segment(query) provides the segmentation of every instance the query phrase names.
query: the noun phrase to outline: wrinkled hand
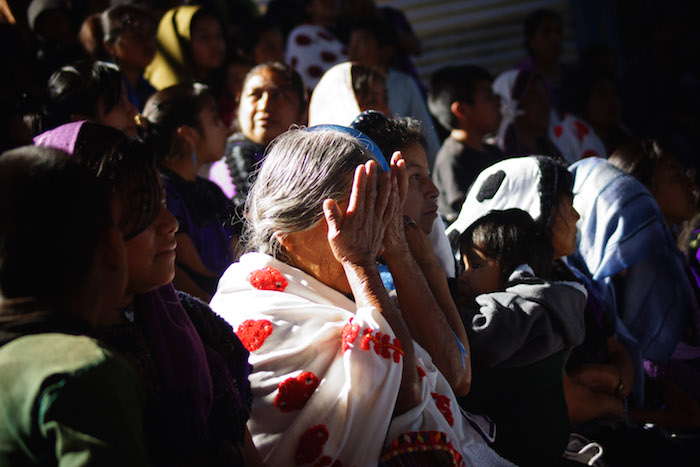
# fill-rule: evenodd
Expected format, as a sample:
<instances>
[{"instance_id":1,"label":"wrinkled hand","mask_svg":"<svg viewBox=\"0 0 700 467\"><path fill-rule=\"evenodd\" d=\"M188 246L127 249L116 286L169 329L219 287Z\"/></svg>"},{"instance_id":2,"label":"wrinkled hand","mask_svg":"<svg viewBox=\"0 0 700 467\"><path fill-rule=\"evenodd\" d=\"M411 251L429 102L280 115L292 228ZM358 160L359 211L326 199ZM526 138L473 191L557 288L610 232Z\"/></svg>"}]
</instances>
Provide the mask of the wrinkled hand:
<instances>
[{"instance_id":1,"label":"wrinkled hand","mask_svg":"<svg viewBox=\"0 0 700 467\"><path fill-rule=\"evenodd\" d=\"M380 252L387 227L399 203L399 189L398 184L389 172L382 172L375 161L370 161L356 168L347 209L344 214L334 199L326 199L323 204L323 210L328 226L328 240L335 258L342 263L366 267L374 264Z\"/></svg>"},{"instance_id":2,"label":"wrinkled hand","mask_svg":"<svg viewBox=\"0 0 700 467\"><path fill-rule=\"evenodd\" d=\"M391 173L392 183L398 185L398 194L399 202L394 205L394 209L390 214L391 218L385 233L383 243L383 259L389 260L396 255L404 255L410 253L404 232L404 223L403 208L408 188L408 179L406 171L405 162L400 151L396 151L392 156L391 161Z\"/></svg>"}]
</instances>

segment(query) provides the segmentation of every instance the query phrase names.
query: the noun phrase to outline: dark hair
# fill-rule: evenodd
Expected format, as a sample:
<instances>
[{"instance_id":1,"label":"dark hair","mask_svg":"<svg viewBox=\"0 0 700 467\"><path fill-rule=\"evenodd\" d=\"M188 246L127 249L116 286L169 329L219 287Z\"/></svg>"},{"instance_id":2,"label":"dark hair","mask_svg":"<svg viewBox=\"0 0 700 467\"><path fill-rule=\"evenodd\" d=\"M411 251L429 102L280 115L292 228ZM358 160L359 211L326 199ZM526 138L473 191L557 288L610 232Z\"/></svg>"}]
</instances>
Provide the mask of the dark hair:
<instances>
[{"instance_id":1,"label":"dark hair","mask_svg":"<svg viewBox=\"0 0 700 467\"><path fill-rule=\"evenodd\" d=\"M406 146L412 143L419 143L425 150L427 146L427 142L423 134L421 123L416 119L409 117L404 117L396 119L390 119L381 112L374 110L368 110L359 115L351 125L354 128L360 131L370 138L378 147L388 162L395 151L404 149Z\"/></svg>"},{"instance_id":2,"label":"dark hair","mask_svg":"<svg viewBox=\"0 0 700 467\"><path fill-rule=\"evenodd\" d=\"M553 18L563 24L562 16L557 12L551 9L541 8L530 13L526 18L524 22L524 41L523 45L530 55L532 52L528 42L535 34L540 26L545 20Z\"/></svg>"},{"instance_id":3,"label":"dark hair","mask_svg":"<svg viewBox=\"0 0 700 467\"><path fill-rule=\"evenodd\" d=\"M546 156L536 156L541 173L538 190L541 198L541 212L540 216L536 221L544 225L549 229L558 213L557 210L559 202L564 196L573 196L573 190L574 178L572 173L568 170L568 166L566 162L560 159Z\"/></svg>"},{"instance_id":4,"label":"dark hair","mask_svg":"<svg viewBox=\"0 0 700 467\"><path fill-rule=\"evenodd\" d=\"M169 87L157 92L149 98L144 107L143 114L147 121L146 141L161 161L177 159L183 156L183 151L180 140L176 136L177 129L184 124L201 130L199 115L206 106L214 103L213 97L206 85L199 83L181 83Z\"/></svg>"},{"instance_id":5,"label":"dark hair","mask_svg":"<svg viewBox=\"0 0 700 467\"><path fill-rule=\"evenodd\" d=\"M443 126L451 130L456 128L457 122L451 110L452 102L465 102L470 105L474 105L474 97L477 81L484 81L492 82L494 77L484 68L472 65L461 65L444 67L434 73L431 78L428 99L428 106L430 111Z\"/></svg>"},{"instance_id":6,"label":"dark hair","mask_svg":"<svg viewBox=\"0 0 700 467\"><path fill-rule=\"evenodd\" d=\"M398 35L394 26L384 18L378 17L376 18L366 18L356 21L351 25L350 32L357 30L361 30L370 33L377 43L377 46L381 48L387 46L398 47Z\"/></svg>"},{"instance_id":7,"label":"dark hair","mask_svg":"<svg viewBox=\"0 0 700 467\"><path fill-rule=\"evenodd\" d=\"M246 24L241 32L237 37L236 45L242 54L247 57L252 57L256 46L265 32L273 30L281 31L279 27L267 17L258 17L253 19L247 24Z\"/></svg>"},{"instance_id":8,"label":"dark hair","mask_svg":"<svg viewBox=\"0 0 700 467\"><path fill-rule=\"evenodd\" d=\"M109 112L120 102L122 95L122 79L120 71L116 65L101 61L79 61L69 65L63 66L49 77L47 99L45 106L41 130L45 131L71 121L71 115L83 115L89 118L96 118L100 101L105 113Z\"/></svg>"},{"instance_id":9,"label":"dark hair","mask_svg":"<svg viewBox=\"0 0 700 467\"><path fill-rule=\"evenodd\" d=\"M0 293L6 298L32 297L41 303L52 304L63 301L77 291L89 272L97 250L101 236L113 222L106 187L86 169L59 150L45 147L25 146L3 153L0 157Z\"/></svg>"},{"instance_id":10,"label":"dark hair","mask_svg":"<svg viewBox=\"0 0 700 467\"><path fill-rule=\"evenodd\" d=\"M554 249L548 231L541 223L535 222L529 214L522 210L513 208L505 210L493 210L473 223L459 238L459 246L460 256L466 253L469 248L476 246L488 257L494 259L499 265L502 281L506 281L516 267L522 264L527 264L533 269L535 276L545 278L549 276L554 260Z\"/></svg>"},{"instance_id":11,"label":"dark hair","mask_svg":"<svg viewBox=\"0 0 700 467\"><path fill-rule=\"evenodd\" d=\"M280 77L287 83L289 84L296 97L298 98L301 110L305 107L307 100L306 88L305 87L302 79L298 72L288 65L280 62L265 62L253 67L246 75L243 81L242 88L243 89L251 78L259 74L263 71L268 71L276 73Z\"/></svg>"},{"instance_id":12,"label":"dark hair","mask_svg":"<svg viewBox=\"0 0 700 467\"><path fill-rule=\"evenodd\" d=\"M356 97L362 94L367 93L371 85L378 82L385 83L387 78L376 68L356 63L351 64L351 77L353 89Z\"/></svg>"},{"instance_id":13,"label":"dark hair","mask_svg":"<svg viewBox=\"0 0 700 467\"><path fill-rule=\"evenodd\" d=\"M87 167L97 178L103 180L110 191L116 196L122 207L121 217L116 221L126 240L131 238L144 230L153 223L161 208L162 191L154 153L147 145L140 141L128 137L120 131L110 127L86 121L81 127L77 138L73 155L76 160Z\"/></svg>"},{"instance_id":14,"label":"dark hair","mask_svg":"<svg viewBox=\"0 0 700 467\"><path fill-rule=\"evenodd\" d=\"M623 171L630 174L647 187L651 187L653 183L654 172L659 162L664 156L668 155L666 148L661 145L659 141L652 139L645 139L643 140L635 140L624 145L619 148L609 157L608 161Z\"/></svg>"}]
</instances>

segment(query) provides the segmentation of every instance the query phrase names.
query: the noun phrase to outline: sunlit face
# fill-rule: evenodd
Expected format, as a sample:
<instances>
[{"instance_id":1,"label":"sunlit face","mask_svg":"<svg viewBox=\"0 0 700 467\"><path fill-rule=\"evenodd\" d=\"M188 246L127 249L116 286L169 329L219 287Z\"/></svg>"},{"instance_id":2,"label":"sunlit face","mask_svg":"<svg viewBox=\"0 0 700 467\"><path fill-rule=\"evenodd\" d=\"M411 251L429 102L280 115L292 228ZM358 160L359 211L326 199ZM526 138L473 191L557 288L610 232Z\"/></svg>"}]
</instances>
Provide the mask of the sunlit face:
<instances>
[{"instance_id":1,"label":"sunlit face","mask_svg":"<svg viewBox=\"0 0 700 467\"><path fill-rule=\"evenodd\" d=\"M356 97L359 108L361 112L369 110L377 110L387 115L391 115L388 103L388 98L384 80L377 79L372 81L360 92L356 93Z\"/></svg>"},{"instance_id":2,"label":"sunlit face","mask_svg":"<svg viewBox=\"0 0 700 467\"><path fill-rule=\"evenodd\" d=\"M222 29L218 20L214 17L206 15L198 18L191 26L191 48L193 64L199 73L205 76L222 66L225 57L226 49L226 45Z\"/></svg>"},{"instance_id":3,"label":"sunlit face","mask_svg":"<svg viewBox=\"0 0 700 467\"><path fill-rule=\"evenodd\" d=\"M195 138L194 145L199 165L214 162L223 157L228 133L228 129L221 119L215 105L213 100L203 108L199 115L199 127L195 133Z\"/></svg>"},{"instance_id":4,"label":"sunlit face","mask_svg":"<svg viewBox=\"0 0 700 467\"><path fill-rule=\"evenodd\" d=\"M178 222L167 209L165 205L165 194L159 214L147 229L125 242L128 265L129 276L126 295L145 293L172 281L175 273L175 249L177 245L175 236L178 226Z\"/></svg>"},{"instance_id":5,"label":"sunlit face","mask_svg":"<svg viewBox=\"0 0 700 467\"><path fill-rule=\"evenodd\" d=\"M491 82L486 80L476 82L474 94L474 102L471 113L473 123L479 125L478 131L483 134L488 134L496 132L499 127L501 119L500 106L500 97L494 93Z\"/></svg>"},{"instance_id":6,"label":"sunlit face","mask_svg":"<svg viewBox=\"0 0 700 467\"><path fill-rule=\"evenodd\" d=\"M552 242L556 258L568 256L575 252L577 244L577 229L576 224L580 216L573 206L573 195L565 195L560 198L553 214L553 218L550 226L552 238Z\"/></svg>"},{"instance_id":7,"label":"sunlit face","mask_svg":"<svg viewBox=\"0 0 700 467\"><path fill-rule=\"evenodd\" d=\"M134 105L129 101L126 89L122 82L122 88L120 100L116 104L109 112L104 113L104 104L101 100L98 104L96 123L115 128L120 130L129 136L134 137L138 135L138 128L135 121L135 117L138 111Z\"/></svg>"},{"instance_id":8,"label":"sunlit face","mask_svg":"<svg viewBox=\"0 0 700 467\"><path fill-rule=\"evenodd\" d=\"M483 250L483 245L472 245L462 252L462 258L465 268L458 278L458 287L461 295L468 299L473 299L479 295L496 291L502 288L503 282L499 265L497 261L487 256Z\"/></svg>"},{"instance_id":9,"label":"sunlit face","mask_svg":"<svg viewBox=\"0 0 700 467\"><path fill-rule=\"evenodd\" d=\"M284 50L283 37L280 31L275 28L270 28L265 30L261 33L258 41L253 50L254 55L254 59L257 64L268 62L284 62L285 58Z\"/></svg>"},{"instance_id":10,"label":"sunlit face","mask_svg":"<svg viewBox=\"0 0 700 467\"><path fill-rule=\"evenodd\" d=\"M658 162L654 170L651 192L668 224L675 224L689 220L696 214L696 199L695 195L696 187L692 179L687 175L685 167L677 158L670 156L664 156Z\"/></svg>"},{"instance_id":11,"label":"sunlit face","mask_svg":"<svg viewBox=\"0 0 700 467\"><path fill-rule=\"evenodd\" d=\"M155 43L156 31L155 24L149 17L145 16L130 21L126 28L114 44L111 52L121 68L145 69L154 58L156 50L156 41Z\"/></svg>"},{"instance_id":12,"label":"sunlit face","mask_svg":"<svg viewBox=\"0 0 700 467\"><path fill-rule=\"evenodd\" d=\"M437 217L437 205L436 200L439 194L438 190L431 180L425 151L419 143L413 142L404 147L401 151L405 163L409 181L408 190L404 206L403 213L411 218L427 236L432 231L433 223Z\"/></svg>"},{"instance_id":13,"label":"sunlit face","mask_svg":"<svg viewBox=\"0 0 700 467\"><path fill-rule=\"evenodd\" d=\"M290 83L286 82L278 73L269 69L264 69L247 79L242 91L238 111L238 120L241 131L246 137L257 144L266 145L276 137L289 129L290 125L298 122L301 117L301 104Z\"/></svg>"}]
</instances>

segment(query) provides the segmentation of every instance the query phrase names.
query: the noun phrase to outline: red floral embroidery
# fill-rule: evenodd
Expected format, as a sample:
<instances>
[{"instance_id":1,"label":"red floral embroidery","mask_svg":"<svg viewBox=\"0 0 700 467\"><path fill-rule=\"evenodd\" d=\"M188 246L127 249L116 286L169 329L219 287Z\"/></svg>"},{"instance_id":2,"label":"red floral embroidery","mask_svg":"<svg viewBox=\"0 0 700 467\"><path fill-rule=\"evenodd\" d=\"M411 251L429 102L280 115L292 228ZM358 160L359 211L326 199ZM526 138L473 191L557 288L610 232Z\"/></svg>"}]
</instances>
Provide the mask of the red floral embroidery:
<instances>
[{"instance_id":1,"label":"red floral embroidery","mask_svg":"<svg viewBox=\"0 0 700 467\"><path fill-rule=\"evenodd\" d=\"M557 138L561 137L563 130L562 126L560 125L558 125L554 127L554 133Z\"/></svg>"},{"instance_id":2,"label":"red floral embroidery","mask_svg":"<svg viewBox=\"0 0 700 467\"><path fill-rule=\"evenodd\" d=\"M301 409L312 395L319 384L319 379L311 372L304 372L295 378L289 378L278 386L278 393L273 404L283 412L290 412L296 410Z\"/></svg>"},{"instance_id":3,"label":"red floral embroidery","mask_svg":"<svg viewBox=\"0 0 700 467\"><path fill-rule=\"evenodd\" d=\"M260 348L264 343L266 339L273 331L273 327L270 321L266 320L245 320L237 329L236 334L246 348L247 349L252 352Z\"/></svg>"},{"instance_id":4,"label":"red floral embroidery","mask_svg":"<svg viewBox=\"0 0 700 467\"><path fill-rule=\"evenodd\" d=\"M322 51L321 54L321 60L327 63L336 63L338 59L336 54L326 51Z\"/></svg>"},{"instance_id":5,"label":"red floral embroidery","mask_svg":"<svg viewBox=\"0 0 700 467\"><path fill-rule=\"evenodd\" d=\"M371 328L364 329L364 335L360 345L363 350L370 350L370 341L375 343L374 349L377 354L388 359L392 358L392 349L393 351L393 359L397 364L404 353L400 341L395 337L392 342L390 342L391 338L388 334L383 334L378 331L373 337Z\"/></svg>"},{"instance_id":6,"label":"red floral embroidery","mask_svg":"<svg viewBox=\"0 0 700 467\"><path fill-rule=\"evenodd\" d=\"M297 45L301 46L305 46L310 44L312 40L309 36L302 34L300 34L296 36L295 41Z\"/></svg>"},{"instance_id":7,"label":"red floral embroidery","mask_svg":"<svg viewBox=\"0 0 700 467\"><path fill-rule=\"evenodd\" d=\"M455 466L462 465L463 458L448 439L444 432L434 431L426 431L422 432L406 432L393 441L380 459L381 462L389 463L392 458L406 453L432 451L443 451L449 453L452 457Z\"/></svg>"},{"instance_id":8,"label":"red floral embroidery","mask_svg":"<svg viewBox=\"0 0 700 467\"><path fill-rule=\"evenodd\" d=\"M360 325L352 325L352 317L344 327L341 334L341 349L343 354L349 348L350 344L353 344L356 339L359 332Z\"/></svg>"},{"instance_id":9,"label":"red floral embroidery","mask_svg":"<svg viewBox=\"0 0 700 467\"><path fill-rule=\"evenodd\" d=\"M450 405L451 401L448 397L441 395L437 393L431 393L431 395L435 401L437 407L446 419L452 427L454 423L454 419L450 409Z\"/></svg>"},{"instance_id":10,"label":"red floral embroidery","mask_svg":"<svg viewBox=\"0 0 700 467\"><path fill-rule=\"evenodd\" d=\"M317 78L322 76L324 72L324 71L321 67L316 65L312 65L307 68L307 74L312 77Z\"/></svg>"},{"instance_id":11,"label":"red floral embroidery","mask_svg":"<svg viewBox=\"0 0 700 467\"><path fill-rule=\"evenodd\" d=\"M325 425L320 424L310 428L301 436L295 456L295 462L297 465L301 465L310 463L317 459L322 453L323 447L328 440L329 434Z\"/></svg>"},{"instance_id":12,"label":"red floral embroidery","mask_svg":"<svg viewBox=\"0 0 700 467\"><path fill-rule=\"evenodd\" d=\"M421 380L426 376L426 374L424 370L419 366L417 366L417 368L418 374Z\"/></svg>"},{"instance_id":13,"label":"red floral embroidery","mask_svg":"<svg viewBox=\"0 0 700 467\"><path fill-rule=\"evenodd\" d=\"M576 128L576 134L579 141L583 141L584 138L586 134L588 134L590 130L587 128L585 124L578 120L577 119L574 123L574 124Z\"/></svg>"},{"instance_id":14,"label":"red floral embroidery","mask_svg":"<svg viewBox=\"0 0 700 467\"><path fill-rule=\"evenodd\" d=\"M254 287L260 290L284 291L288 284L286 279L278 269L270 267L264 267L264 268L253 271L249 274L247 279L251 284Z\"/></svg>"}]
</instances>

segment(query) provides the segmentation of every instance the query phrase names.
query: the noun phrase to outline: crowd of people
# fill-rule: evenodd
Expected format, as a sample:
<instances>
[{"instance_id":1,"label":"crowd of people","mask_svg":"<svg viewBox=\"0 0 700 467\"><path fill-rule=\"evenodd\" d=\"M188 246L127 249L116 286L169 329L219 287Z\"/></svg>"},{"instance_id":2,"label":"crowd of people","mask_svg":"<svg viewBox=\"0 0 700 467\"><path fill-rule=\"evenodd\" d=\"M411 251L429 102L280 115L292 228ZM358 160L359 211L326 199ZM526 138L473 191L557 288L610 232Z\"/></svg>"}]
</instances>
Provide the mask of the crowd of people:
<instances>
[{"instance_id":1,"label":"crowd of people","mask_svg":"<svg viewBox=\"0 0 700 467\"><path fill-rule=\"evenodd\" d=\"M1 78L0 235L0 465L198 466L277 465L689 466L700 465L700 159L694 135L700 127L700 72L669 51L676 16L660 14L639 62L622 63L614 48L598 44L584 51L578 63L561 63L563 20L558 12L544 8L529 13L523 27L526 59L510 70L489 70L474 64L446 64L422 84L411 61L421 44L402 11L370 1L272 0L263 15L247 0L196 3L33 0L27 5L2 4L0 30L8 69ZM646 63L644 82L669 92L649 96L631 73Z\"/></svg>"}]
</instances>

